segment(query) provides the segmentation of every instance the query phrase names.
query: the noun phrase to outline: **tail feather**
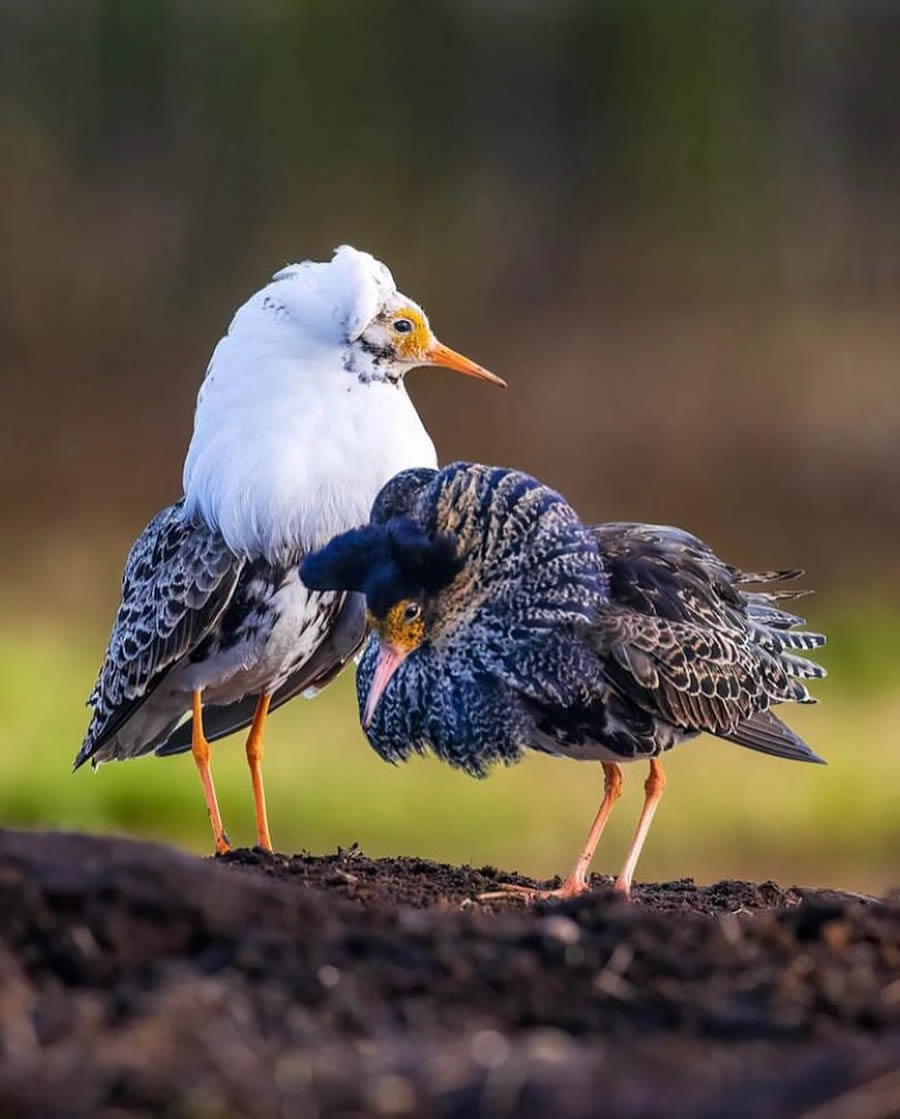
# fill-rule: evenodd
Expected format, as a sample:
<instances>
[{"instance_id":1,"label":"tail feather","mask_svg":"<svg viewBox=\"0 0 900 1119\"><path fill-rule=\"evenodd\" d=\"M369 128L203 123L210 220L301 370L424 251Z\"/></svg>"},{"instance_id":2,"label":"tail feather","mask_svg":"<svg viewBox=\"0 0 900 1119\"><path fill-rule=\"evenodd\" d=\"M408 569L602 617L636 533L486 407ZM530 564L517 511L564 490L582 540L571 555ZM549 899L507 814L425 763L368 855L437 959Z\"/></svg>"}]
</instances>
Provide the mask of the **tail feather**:
<instances>
[{"instance_id":1,"label":"tail feather","mask_svg":"<svg viewBox=\"0 0 900 1119\"><path fill-rule=\"evenodd\" d=\"M773 630L767 627L764 632L769 640L775 643L780 650L805 651L814 651L825 646L826 640L825 635L804 631L789 631Z\"/></svg>"},{"instance_id":2,"label":"tail feather","mask_svg":"<svg viewBox=\"0 0 900 1119\"><path fill-rule=\"evenodd\" d=\"M828 675L825 668L806 658L786 653L782 653L779 659L779 663L790 676L808 679L823 679Z\"/></svg>"},{"instance_id":3,"label":"tail feather","mask_svg":"<svg viewBox=\"0 0 900 1119\"><path fill-rule=\"evenodd\" d=\"M778 633L786 648L796 649L811 650L823 647L826 643L826 636L817 632L800 631L789 631Z\"/></svg>"},{"instance_id":4,"label":"tail feather","mask_svg":"<svg viewBox=\"0 0 900 1119\"><path fill-rule=\"evenodd\" d=\"M814 702L801 680L822 679L827 675L826 670L813 660L801 654L819 649L826 644L825 635L797 628L806 624L803 617L784 610L778 605L782 599L799 597L812 592L802 589L767 591L739 591L755 645L774 658L781 672L790 679L790 684L777 699L806 703ZM739 573L735 579L735 583L785 582L804 574L800 568L773 572ZM782 726L773 716L760 719L767 735L771 735L773 725ZM761 727L744 723L745 733L758 738Z\"/></svg>"},{"instance_id":5,"label":"tail feather","mask_svg":"<svg viewBox=\"0 0 900 1119\"><path fill-rule=\"evenodd\" d=\"M720 736L744 747L766 754L790 760L821 764L827 764L825 760L814 752L805 742L771 712L766 711L757 713L738 725L732 732Z\"/></svg>"},{"instance_id":6,"label":"tail feather","mask_svg":"<svg viewBox=\"0 0 900 1119\"><path fill-rule=\"evenodd\" d=\"M782 610L768 602L761 603L754 601L749 595L743 594L744 602L749 616L757 623L774 629L783 630L806 624L806 619L801 616Z\"/></svg>"},{"instance_id":7,"label":"tail feather","mask_svg":"<svg viewBox=\"0 0 900 1119\"><path fill-rule=\"evenodd\" d=\"M743 598L749 603L770 604L781 601L806 597L816 592L808 588L791 588L791 589L772 591L741 591Z\"/></svg>"},{"instance_id":8,"label":"tail feather","mask_svg":"<svg viewBox=\"0 0 900 1119\"><path fill-rule=\"evenodd\" d=\"M736 584L752 584L789 581L805 575L804 569L784 569L771 571L753 572L736 571L732 581ZM780 592L791 595L798 592Z\"/></svg>"},{"instance_id":9,"label":"tail feather","mask_svg":"<svg viewBox=\"0 0 900 1119\"><path fill-rule=\"evenodd\" d=\"M753 637L755 641L768 650L780 653L786 650L797 650L810 651L823 647L826 643L825 635L804 631L792 631L784 630L762 623L755 615L751 615Z\"/></svg>"}]
</instances>

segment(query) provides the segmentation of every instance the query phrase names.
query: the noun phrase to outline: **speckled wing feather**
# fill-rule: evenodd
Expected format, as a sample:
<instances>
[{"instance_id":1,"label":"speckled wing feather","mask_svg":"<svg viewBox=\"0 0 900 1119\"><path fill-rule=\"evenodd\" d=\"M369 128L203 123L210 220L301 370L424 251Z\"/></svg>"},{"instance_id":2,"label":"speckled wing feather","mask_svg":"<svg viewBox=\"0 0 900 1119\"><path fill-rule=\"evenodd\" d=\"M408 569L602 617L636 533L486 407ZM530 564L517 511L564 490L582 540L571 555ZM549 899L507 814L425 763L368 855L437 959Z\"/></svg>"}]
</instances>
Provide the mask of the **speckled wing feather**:
<instances>
[{"instance_id":1,"label":"speckled wing feather","mask_svg":"<svg viewBox=\"0 0 900 1119\"><path fill-rule=\"evenodd\" d=\"M124 571L121 600L103 664L88 703L94 714L75 763L75 769L93 756L117 731L151 693L169 669L196 647L212 628L232 597L244 562L233 554L219 534L183 517L182 502L164 509L153 519L132 547Z\"/></svg>"},{"instance_id":2,"label":"speckled wing feather","mask_svg":"<svg viewBox=\"0 0 900 1119\"><path fill-rule=\"evenodd\" d=\"M302 692L322 689L336 677L362 644L367 632L365 601L363 595L350 593L344 596L326 637L309 660L304 664L275 692L269 707L270 713ZM245 728L251 724L259 699L259 694L252 694L237 702L226 706L209 705L204 707L204 731L208 741L212 742ZM174 730L164 744L158 747L155 752L158 756L170 756L187 751L191 746L192 720L190 718Z\"/></svg>"},{"instance_id":3,"label":"speckled wing feather","mask_svg":"<svg viewBox=\"0 0 900 1119\"><path fill-rule=\"evenodd\" d=\"M744 573L723 563L701 541L682 531L661 526L616 524L599 526L594 531L609 571L611 603L594 626L591 638L607 659L607 672L614 687L643 709L678 727L703 730L757 750L808 760L820 760L774 716L762 717L771 705L788 701L813 702L802 680L826 675L820 666L794 652L824 645L824 636L791 629L803 620L774 607L774 595L742 591L744 584L792 578L799 572Z\"/></svg>"}]
</instances>

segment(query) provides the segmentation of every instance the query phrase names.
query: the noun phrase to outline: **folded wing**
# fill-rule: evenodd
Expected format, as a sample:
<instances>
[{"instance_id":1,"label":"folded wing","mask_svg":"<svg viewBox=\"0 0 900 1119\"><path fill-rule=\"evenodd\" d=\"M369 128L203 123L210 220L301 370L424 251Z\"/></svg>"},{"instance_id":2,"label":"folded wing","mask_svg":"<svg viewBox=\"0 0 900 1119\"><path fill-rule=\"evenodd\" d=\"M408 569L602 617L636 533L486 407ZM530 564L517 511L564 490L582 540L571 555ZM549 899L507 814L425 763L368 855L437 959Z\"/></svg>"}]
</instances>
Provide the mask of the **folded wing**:
<instances>
[{"instance_id":1,"label":"folded wing","mask_svg":"<svg viewBox=\"0 0 900 1119\"><path fill-rule=\"evenodd\" d=\"M679 729L712 733L755 750L797 760L822 761L768 709L782 702L814 703L803 681L825 676L823 668L800 653L824 644L824 636L794 629L804 620L781 610L776 601L802 592L745 592L747 584L784 581L799 575L797 571L745 573L722 562L700 540L680 530L661 526L610 524L593 529L610 576L610 602L592 628L591 639L604 658L609 682L628 701Z\"/></svg>"},{"instance_id":2,"label":"folded wing","mask_svg":"<svg viewBox=\"0 0 900 1119\"><path fill-rule=\"evenodd\" d=\"M157 687L170 669L199 645L214 626L234 593L244 563L229 550L220 535L184 517L181 501L157 514L135 543L127 560L122 586L122 597L100 673L88 703L94 712L87 734L75 761L75 769L91 758L109 741Z\"/></svg>"}]
</instances>

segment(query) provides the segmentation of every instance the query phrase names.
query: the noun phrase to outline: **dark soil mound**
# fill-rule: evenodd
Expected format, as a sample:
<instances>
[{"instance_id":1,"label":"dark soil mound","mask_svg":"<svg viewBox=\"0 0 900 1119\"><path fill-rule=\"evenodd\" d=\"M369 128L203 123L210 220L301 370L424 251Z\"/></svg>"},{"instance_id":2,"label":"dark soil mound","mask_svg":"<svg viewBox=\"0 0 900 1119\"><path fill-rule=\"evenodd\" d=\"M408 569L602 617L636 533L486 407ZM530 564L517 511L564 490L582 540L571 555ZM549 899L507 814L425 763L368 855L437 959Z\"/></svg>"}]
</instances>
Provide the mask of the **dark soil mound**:
<instances>
[{"instance_id":1,"label":"dark soil mound","mask_svg":"<svg viewBox=\"0 0 900 1119\"><path fill-rule=\"evenodd\" d=\"M497 887L498 871L444 866L416 859L370 860L354 849L328 858L268 856L244 850L212 863L152 845L74 835L0 833L0 1113L5 1119L164 1114L171 1116L528 1116L807 1116L817 1119L885 1119L900 1112L900 906L851 895L733 882L698 888L689 881L639 888L632 906L603 890L563 905L478 904L476 894Z\"/></svg>"}]
</instances>

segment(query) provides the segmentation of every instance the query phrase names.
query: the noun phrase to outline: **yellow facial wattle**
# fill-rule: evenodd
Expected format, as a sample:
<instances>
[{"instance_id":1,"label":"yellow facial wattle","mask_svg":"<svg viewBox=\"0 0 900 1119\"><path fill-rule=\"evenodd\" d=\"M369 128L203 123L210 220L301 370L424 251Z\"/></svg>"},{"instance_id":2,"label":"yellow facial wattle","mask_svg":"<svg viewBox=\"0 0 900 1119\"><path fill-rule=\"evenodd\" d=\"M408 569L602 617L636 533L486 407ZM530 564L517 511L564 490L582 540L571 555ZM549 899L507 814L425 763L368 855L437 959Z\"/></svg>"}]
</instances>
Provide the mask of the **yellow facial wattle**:
<instances>
[{"instance_id":1,"label":"yellow facial wattle","mask_svg":"<svg viewBox=\"0 0 900 1119\"><path fill-rule=\"evenodd\" d=\"M397 650L408 653L419 646L425 638L425 624L420 610L411 618L407 616L410 605L416 605L409 600L405 600L393 605L383 618L377 619L370 617L370 622L382 641Z\"/></svg>"},{"instance_id":2,"label":"yellow facial wattle","mask_svg":"<svg viewBox=\"0 0 900 1119\"><path fill-rule=\"evenodd\" d=\"M431 331L421 312L417 308L409 307L401 307L391 313L391 321L402 319L409 320L413 325L413 329L403 333L393 332L394 349L399 359L410 361L422 358L426 353L432 341Z\"/></svg>"}]
</instances>

